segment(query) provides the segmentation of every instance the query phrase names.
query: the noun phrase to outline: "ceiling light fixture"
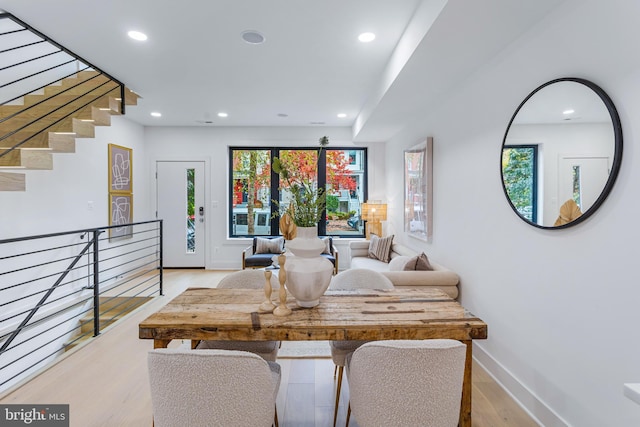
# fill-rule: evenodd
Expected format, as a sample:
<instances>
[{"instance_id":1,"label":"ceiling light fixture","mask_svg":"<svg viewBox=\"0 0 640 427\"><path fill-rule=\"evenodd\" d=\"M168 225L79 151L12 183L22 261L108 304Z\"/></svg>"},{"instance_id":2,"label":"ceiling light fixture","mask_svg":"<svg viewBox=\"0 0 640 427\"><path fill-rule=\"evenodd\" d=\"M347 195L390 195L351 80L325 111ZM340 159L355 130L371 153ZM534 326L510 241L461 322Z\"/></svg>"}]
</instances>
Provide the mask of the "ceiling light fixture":
<instances>
[{"instance_id":1,"label":"ceiling light fixture","mask_svg":"<svg viewBox=\"0 0 640 427\"><path fill-rule=\"evenodd\" d=\"M154 117L160 117L163 115L159 112L151 112L150 115Z\"/></svg>"},{"instance_id":2,"label":"ceiling light fixture","mask_svg":"<svg viewBox=\"0 0 640 427\"><path fill-rule=\"evenodd\" d=\"M572 109L568 109L562 112L564 113L561 114L566 115L573 114L575 111Z\"/></svg>"},{"instance_id":3,"label":"ceiling light fixture","mask_svg":"<svg viewBox=\"0 0 640 427\"><path fill-rule=\"evenodd\" d=\"M347 116L348 115L344 113L341 113L337 114L337 117L340 118L346 118Z\"/></svg>"},{"instance_id":4,"label":"ceiling light fixture","mask_svg":"<svg viewBox=\"0 0 640 427\"><path fill-rule=\"evenodd\" d=\"M358 40L364 43L367 43L373 41L375 38L376 37L374 33L368 32L364 32L366 33L363 33L358 36Z\"/></svg>"},{"instance_id":5,"label":"ceiling light fixture","mask_svg":"<svg viewBox=\"0 0 640 427\"><path fill-rule=\"evenodd\" d=\"M220 112L216 115L218 115L218 117L224 118L228 117L228 113L224 112Z\"/></svg>"},{"instance_id":6,"label":"ceiling light fixture","mask_svg":"<svg viewBox=\"0 0 640 427\"><path fill-rule=\"evenodd\" d=\"M243 40L247 43L252 44L260 44L264 43L265 39L265 38L260 32L253 30L246 30L241 33L241 36Z\"/></svg>"},{"instance_id":7,"label":"ceiling light fixture","mask_svg":"<svg viewBox=\"0 0 640 427\"><path fill-rule=\"evenodd\" d=\"M127 33L129 37L135 40L140 41L144 41L148 39L147 35L141 32L132 30Z\"/></svg>"},{"instance_id":8,"label":"ceiling light fixture","mask_svg":"<svg viewBox=\"0 0 640 427\"><path fill-rule=\"evenodd\" d=\"M283 118L289 117L288 116L288 114L284 113L278 113L277 116Z\"/></svg>"}]
</instances>

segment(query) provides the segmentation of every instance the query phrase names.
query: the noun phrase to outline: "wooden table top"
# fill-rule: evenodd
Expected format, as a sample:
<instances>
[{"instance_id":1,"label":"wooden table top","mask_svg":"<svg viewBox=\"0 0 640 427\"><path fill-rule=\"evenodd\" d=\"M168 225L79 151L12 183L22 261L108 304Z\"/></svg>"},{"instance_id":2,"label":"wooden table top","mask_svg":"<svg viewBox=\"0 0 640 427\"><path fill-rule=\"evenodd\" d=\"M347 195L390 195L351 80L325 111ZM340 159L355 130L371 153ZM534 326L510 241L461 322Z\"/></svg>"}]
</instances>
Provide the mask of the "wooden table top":
<instances>
[{"instance_id":1,"label":"wooden table top","mask_svg":"<svg viewBox=\"0 0 640 427\"><path fill-rule=\"evenodd\" d=\"M189 288L158 311L139 324L139 337L143 339L167 340L178 339L201 340L205 339L228 340L360 340L448 338L458 340L487 339L487 324L467 311L457 302L438 289L429 290L419 289L328 291L320 300L320 304L313 308L299 308L292 297L288 295L287 306L293 310L291 315L282 317L259 311L259 305L265 298L263 290L239 289ZM277 304L277 291L271 298Z\"/></svg>"}]
</instances>

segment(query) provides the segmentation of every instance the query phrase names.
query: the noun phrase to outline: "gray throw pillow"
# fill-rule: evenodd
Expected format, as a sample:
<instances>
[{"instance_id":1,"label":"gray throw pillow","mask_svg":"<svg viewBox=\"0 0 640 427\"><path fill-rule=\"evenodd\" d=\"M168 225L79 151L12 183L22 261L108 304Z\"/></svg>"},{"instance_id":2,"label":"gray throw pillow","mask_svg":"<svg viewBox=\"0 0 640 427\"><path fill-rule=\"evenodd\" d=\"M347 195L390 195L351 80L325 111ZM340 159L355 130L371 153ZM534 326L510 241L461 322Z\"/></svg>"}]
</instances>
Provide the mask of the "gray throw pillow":
<instances>
[{"instance_id":1,"label":"gray throw pillow","mask_svg":"<svg viewBox=\"0 0 640 427\"><path fill-rule=\"evenodd\" d=\"M419 255L411 258L406 264L404 268L405 271L411 271L415 270L420 271L432 271L433 269L425 253L424 252Z\"/></svg>"},{"instance_id":2,"label":"gray throw pillow","mask_svg":"<svg viewBox=\"0 0 640 427\"><path fill-rule=\"evenodd\" d=\"M256 240L256 247L255 254L279 254L283 252L284 248L284 237L280 237L272 239L257 237Z\"/></svg>"}]
</instances>

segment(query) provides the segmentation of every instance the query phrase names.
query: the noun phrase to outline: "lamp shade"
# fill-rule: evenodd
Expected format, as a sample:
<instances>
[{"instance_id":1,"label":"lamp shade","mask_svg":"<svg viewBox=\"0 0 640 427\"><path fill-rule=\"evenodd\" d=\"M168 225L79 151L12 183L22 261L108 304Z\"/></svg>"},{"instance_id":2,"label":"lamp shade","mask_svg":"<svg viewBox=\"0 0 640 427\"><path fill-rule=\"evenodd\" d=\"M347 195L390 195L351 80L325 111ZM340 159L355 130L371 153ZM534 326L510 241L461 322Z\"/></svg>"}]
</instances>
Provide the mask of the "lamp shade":
<instances>
[{"instance_id":1,"label":"lamp shade","mask_svg":"<svg viewBox=\"0 0 640 427\"><path fill-rule=\"evenodd\" d=\"M387 221L387 204L379 201L368 201L361 205L363 219L374 221Z\"/></svg>"}]
</instances>

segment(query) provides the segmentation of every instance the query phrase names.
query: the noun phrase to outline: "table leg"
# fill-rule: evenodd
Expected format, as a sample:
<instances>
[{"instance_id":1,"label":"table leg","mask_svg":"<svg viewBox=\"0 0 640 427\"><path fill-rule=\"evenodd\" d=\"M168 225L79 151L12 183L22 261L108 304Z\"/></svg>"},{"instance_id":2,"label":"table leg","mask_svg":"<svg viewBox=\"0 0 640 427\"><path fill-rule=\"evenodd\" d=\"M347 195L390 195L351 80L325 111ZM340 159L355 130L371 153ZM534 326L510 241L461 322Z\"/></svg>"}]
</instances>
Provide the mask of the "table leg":
<instances>
[{"instance_id":1,"label":"table leg","mask_svg":"<svg viewBox=\"0 0 640 427\"><path fill-rule=\"evenodd\" d=\"M172 341L171 340L161 339L154 339L154 349L163 348L167 348L168 344Z\"/></svg>"},{"instance_id":2,"label":"table leg","mask_svg":"<svg viewBox=\"0 0 640 427\"><path fill-rule=\"evenodd\" d=\"M472 340L464 340L460 341L467 346L466 353L464 376L463 382L460 413L459 427L471 427L471 413L472 401L471 397L472 391Z\"/></svg>"}]
</instances>

